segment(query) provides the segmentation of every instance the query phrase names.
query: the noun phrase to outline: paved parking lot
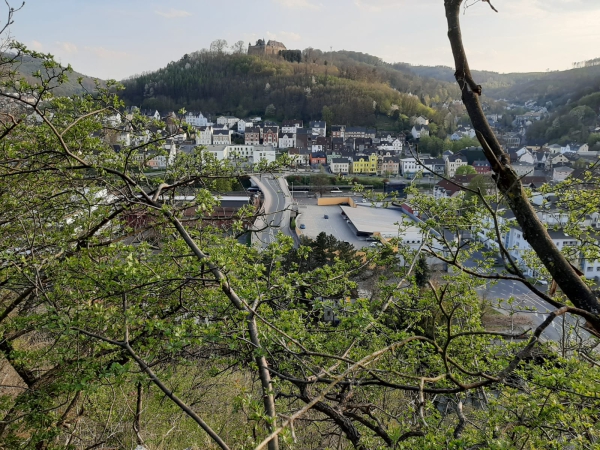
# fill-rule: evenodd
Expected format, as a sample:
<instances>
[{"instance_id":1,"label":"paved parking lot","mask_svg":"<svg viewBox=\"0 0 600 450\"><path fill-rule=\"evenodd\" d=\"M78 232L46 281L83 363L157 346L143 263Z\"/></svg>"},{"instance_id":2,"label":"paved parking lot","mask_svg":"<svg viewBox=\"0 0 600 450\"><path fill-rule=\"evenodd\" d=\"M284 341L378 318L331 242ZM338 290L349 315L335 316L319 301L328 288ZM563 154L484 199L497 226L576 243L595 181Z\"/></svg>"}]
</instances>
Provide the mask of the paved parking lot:
<instances>
[{"instance_id":1,"label":"paved parking lot","mask_svg":"<svg viewBox=\"0 0 600 450\"><path fill-rule=\"evenodd\" d=\"M337 239L351 243L355 248L359 249L372 244L363 238L359 238L355 235L356 231L352 225L347 223L342 214L341 206L317 206L315 199L307 199L313 202L298 202L298 211L301 215L297 218L297 226L304 224L306 228L298 231L307 236L314 239L321 231L335 236ZM323 218L327 215L328 219Z\"/></svg>"}]
</instances>

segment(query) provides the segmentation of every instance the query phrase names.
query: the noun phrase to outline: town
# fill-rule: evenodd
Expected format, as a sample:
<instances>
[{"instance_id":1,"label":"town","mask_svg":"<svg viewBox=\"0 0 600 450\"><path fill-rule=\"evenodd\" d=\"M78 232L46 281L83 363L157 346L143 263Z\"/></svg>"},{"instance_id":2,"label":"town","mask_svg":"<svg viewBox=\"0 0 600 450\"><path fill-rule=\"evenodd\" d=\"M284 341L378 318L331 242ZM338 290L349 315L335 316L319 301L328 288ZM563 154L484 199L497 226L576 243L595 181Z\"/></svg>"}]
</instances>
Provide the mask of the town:
<instances>
[{"instance_id":1,"label":"town","mask_svg":"<svg viewBox=\"0 0 600 450\"><path fill-rule=\"evenodd\" d=\"M469 186L484 187L487 193L495 192L492 169L480 146L470 146L455 152L447 150L437 157L419 152L419 143L429 136L429 119L422 116L411 118L412 128L406 132L380 131L372 128L341 125L329 125L324 121L285 120L279 123L256 116L244 119L223 115L212 118L199 112L162 113L155 111L141 111L149 120L164 121L166 140L161 154L140 153L134 157L150 170L164 171L180 152L189 153L201 149L219 161L236 161L246 168L262 162L273 163L286 154L290 163L286 169L289 181L275 188L263 185L257 189L258 179L251 181L261 195L279 197L267 214L278 214L277 226L291 236L303 235L314 238L323 230L359 248L374 246L373 239L399 238L410 247L418 249L423 239L419 226L419 214L402 192L406 186L416 182L421 193L439 199L461 197ZM540 188L571 180L583 181L588 167L593 166L600 154L586 143L571 142L564 145L520 145L525 140L526 129L546 114L547 110L528 103L529 112L515 117L511 132L498 132L512 166L524 185L534 193L532 199L541 221L553 230L551 237L558 248L577 247L578 241L562 230L569 220L553 193L536 193ZM514 218L504 205L500 210L500 223L508 227L502 238L511 255L522 267L525 274L543 283L547 282L537 268L529 265L526 257L531 250ZM371 188L376 180L384 180L376 190L386 194L394 193L404 200L373 213L369 207L380 207L382 203L368 201L353 192L351 183L336 183L336 180L360 180ZM123 117L118 113L106 119L117 132L110 135L116 151L148 138L138 136L125 126L120 126ZM591 260L579 253L570 255L571 261L587 278L598 281L600 277L600 260ZM498 249L498 243L489 237L493 225L490 220L488 228L473 234L470 238L480 240L490 249ZM453 143L476 135L470 126L459 126L447 139ZM594 212L581 219L581 228L600 229L600 213ZM240 197L228 198L227 193L221 193L222 206L239 204ZM310 180L321 179L321 186L301 185L299 174ZM258 237L263 244L271 242L275 237L273 230ZM492 126L500 128L501 114L487 116ZM399 234L397 221L415 222ZM300 211L303 220L292 230L288 229L290 219L294 224ZM589 131L596 134L600 129L596 123Z\"/></svg>"},{"instance_id":2,"label":"town","mask_svg":"<svg viewBox=\"0 0 600 450\"><path fill-rule=\"evenodd\" d=\"M190 450L395 449L593 449L600 444L598 381L600 372L600 59L590 43L600 21L600 5L580 1L508 3L512 2L445 0L435 8L427 2L275 0L208 5L192 1L141 5L130 2L6 2L1 5L0 161L0 449Z\"/></svg>"}]
</instances>

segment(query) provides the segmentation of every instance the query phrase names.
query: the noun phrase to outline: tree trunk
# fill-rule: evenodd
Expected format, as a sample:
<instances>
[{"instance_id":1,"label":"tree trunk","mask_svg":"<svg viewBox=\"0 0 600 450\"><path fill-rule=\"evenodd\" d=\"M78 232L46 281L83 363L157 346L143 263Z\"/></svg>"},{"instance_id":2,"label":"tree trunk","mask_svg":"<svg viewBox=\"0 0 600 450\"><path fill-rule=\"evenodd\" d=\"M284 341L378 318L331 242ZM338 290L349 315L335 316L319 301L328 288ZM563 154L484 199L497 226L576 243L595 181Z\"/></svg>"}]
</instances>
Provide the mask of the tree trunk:
<instances>
[{"instance_id":1,"label":"tree trunk","mask_svg":"<svg viewBox=\"0 0 600 450\"><path fill-rule=\"evenodd\" d=\"M481 87L475 83L472 77L463 45L459 19L462 0L445 0L445 7L448 26L448 34L455 62L455 76L462 93L462 99L487 159L490 163L495 174L494 178L499 189L505 196L506 200L523 232L524 239L528 242L558 285L573 304L577 307L598 316L600 312L600 302L576 272L564 255L559 251L550 237L545 226L539 219L524 191L519 178L511 167L509 158L502 148L488 123L480 103ZM590 324L600 333L600 316Z\"/></svg>"}]
</instances>

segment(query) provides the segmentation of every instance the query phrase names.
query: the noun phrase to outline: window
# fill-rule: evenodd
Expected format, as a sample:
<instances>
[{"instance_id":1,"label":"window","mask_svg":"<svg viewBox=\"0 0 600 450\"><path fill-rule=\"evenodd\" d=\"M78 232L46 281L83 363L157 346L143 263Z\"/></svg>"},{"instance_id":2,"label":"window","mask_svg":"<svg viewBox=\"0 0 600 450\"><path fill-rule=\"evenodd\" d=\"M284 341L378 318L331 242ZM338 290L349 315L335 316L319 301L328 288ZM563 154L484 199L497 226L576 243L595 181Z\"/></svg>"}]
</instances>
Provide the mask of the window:
<instances>
[{"instance_id":1,"label":"window","mask_svg":"<svg viewBox=\"0 0 600 450\"><path fill-rule=\"evenodd\" d=\"M591 272L593 269L593 267L587 267L587 272Z\"/></svg>"}]
</instances>

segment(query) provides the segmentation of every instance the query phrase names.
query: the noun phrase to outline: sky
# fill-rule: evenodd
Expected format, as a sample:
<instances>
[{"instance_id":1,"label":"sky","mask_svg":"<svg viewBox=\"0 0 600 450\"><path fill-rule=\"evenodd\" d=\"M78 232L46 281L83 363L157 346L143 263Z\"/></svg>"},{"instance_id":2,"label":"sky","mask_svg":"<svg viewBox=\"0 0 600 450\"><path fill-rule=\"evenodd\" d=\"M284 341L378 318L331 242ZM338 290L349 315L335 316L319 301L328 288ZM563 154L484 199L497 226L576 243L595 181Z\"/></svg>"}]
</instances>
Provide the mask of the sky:
<instances>
[{"instance_id":1,"label":"sky","mask_svg":"<svg viewBox=\"0 0 600 450\"><path fill-rule=\"evenodd\" d=\"M403 62L419 65L453 65L446 30L443 0L231 0L224 2L197 0L173 0L160 2L152 0L29 0L15 16L10 31L11 37L36 50L55 55L63 64L70 63L76 71L95 77L120 80L144 72L158 69L188 53L209 47L212 40L225 39L230 44L243 40L246 46L260 38L280 40L290 49L318 48L322 50L351 50L375 55L388 62ZM524 72L569 69L572 63L600 57L600 0L491 0L498 13L480 0L467 0L461 18L464 42L472 68L502 72ZM3 3L0 17L5 18L7 10ZM10 0L13 6L18 6L17 0Z\"/></svg>"}]
</instances>

